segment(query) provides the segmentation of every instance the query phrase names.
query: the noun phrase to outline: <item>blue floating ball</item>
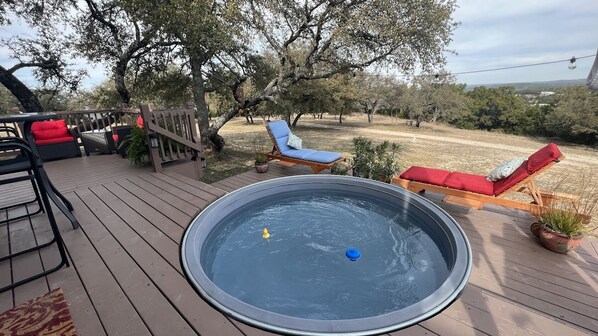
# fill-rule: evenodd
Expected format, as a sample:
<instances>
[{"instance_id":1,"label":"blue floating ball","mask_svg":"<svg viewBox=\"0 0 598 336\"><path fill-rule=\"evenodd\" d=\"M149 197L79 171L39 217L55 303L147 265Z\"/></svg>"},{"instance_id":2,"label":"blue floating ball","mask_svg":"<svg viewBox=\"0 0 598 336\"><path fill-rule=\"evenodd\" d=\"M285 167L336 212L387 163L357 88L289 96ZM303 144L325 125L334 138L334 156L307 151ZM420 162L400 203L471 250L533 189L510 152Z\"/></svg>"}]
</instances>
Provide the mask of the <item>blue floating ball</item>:
<instances>
[{"instance_id":1,"label":"blue floating ball","mask_svg":"<svg viewBox=\"0 0 598 336\"><path fill-rule=\"evenodd\" d=\"M361 254L358 249L352 248L348 248L345 253L346 257L350 259L352 261L356 261L359 257L360 259Z\"/></svg>"}]
</instances>

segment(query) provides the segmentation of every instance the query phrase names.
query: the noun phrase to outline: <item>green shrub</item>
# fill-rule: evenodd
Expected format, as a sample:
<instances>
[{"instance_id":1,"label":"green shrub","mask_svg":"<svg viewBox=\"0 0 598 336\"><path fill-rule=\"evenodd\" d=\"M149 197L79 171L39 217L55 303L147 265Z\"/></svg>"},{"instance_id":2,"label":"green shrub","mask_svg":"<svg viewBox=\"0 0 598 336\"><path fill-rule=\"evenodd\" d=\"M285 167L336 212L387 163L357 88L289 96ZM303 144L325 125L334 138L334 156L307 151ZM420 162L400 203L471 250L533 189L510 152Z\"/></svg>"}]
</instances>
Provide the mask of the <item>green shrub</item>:
<instances>
[{"instance_id":1,"label":"green shrub","mask_svg":"<svg viewBox=\"0 0 598 336\"><path fill-rule=\"evenodd\" d=\"M344 162L340 162L335 164L331 167L331 174L336 175L347 175L349 171L351 168L348 163Z\"/></svg>"},{"instance_id":2,"label":"green shrub","mask_svg":"<svg viewBox=\"0 0 598 336\"><path fill-rule=\"evenodd\" d=\"M396 157L399 153L400 147L398 144L385 141L375 146L371 140L363 137L357 137L353 139L355 154L352 160L352 164L353 176L379 180L385 182L390 182L390 179L401 169L400 165L396 163Z\"/></svg>"}]
</instances>

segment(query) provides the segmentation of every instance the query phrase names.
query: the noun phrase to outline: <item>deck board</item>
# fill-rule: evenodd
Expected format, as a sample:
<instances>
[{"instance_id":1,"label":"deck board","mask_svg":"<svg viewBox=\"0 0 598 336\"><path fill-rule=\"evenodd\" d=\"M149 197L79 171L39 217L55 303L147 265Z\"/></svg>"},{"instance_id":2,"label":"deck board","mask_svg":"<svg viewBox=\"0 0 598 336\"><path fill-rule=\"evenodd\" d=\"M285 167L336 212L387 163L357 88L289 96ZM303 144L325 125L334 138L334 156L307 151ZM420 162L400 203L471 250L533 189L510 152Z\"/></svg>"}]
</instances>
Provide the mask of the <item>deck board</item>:
<instances>
[{"instance_id":1,"label":"deck board","mask_svg":"<svg viewBox=\"0 0 598 336\"><path fill-rule=\"evenodd\" d=\"M190 220L203 208L226 193L249 184L273 178L312 173L310 169L299 165L288 168L271 163L269 173L259 174L252 170L209 185L172 172L161 174L128 166L128 162L114 155L98 155L47 163L46 167L52 180L74 205L81 228L74 231L66 218L58 212L56 217L72 262L72 267L65 267L45 277L0 294L0 311L59 287L63 288L79 335L235 335L260 336L273 334L231 319L214 309L197 295L184 278L179 259L179 246L182 235ZM441 202L441 197L429 192L426 197L442 207L458 221L471 242L474 266L471 279L459 300L437 316L390 335L578 335L598 333L598 242L594 239L587 239L577 252L569 255L560 255L544 250L528 230L533 217L523 212L491 207L487 210L473 210ZM0 238L4 243L10 233L12 249L21 249L31 245L35 237L42 242L50 234L42 213L33 217L33 222L13 221L8 225L0 225ZM59 258L56 247L49 247L40 252L13 259L13 276L21 277L56 263ZM26 184L7 192L0 191L0 202L27 198L32 188ZM10 264L0 261L0 285L10 280ZM8 254L8 245L0 242L0 255Z\"/></svg>"}]
</instances>

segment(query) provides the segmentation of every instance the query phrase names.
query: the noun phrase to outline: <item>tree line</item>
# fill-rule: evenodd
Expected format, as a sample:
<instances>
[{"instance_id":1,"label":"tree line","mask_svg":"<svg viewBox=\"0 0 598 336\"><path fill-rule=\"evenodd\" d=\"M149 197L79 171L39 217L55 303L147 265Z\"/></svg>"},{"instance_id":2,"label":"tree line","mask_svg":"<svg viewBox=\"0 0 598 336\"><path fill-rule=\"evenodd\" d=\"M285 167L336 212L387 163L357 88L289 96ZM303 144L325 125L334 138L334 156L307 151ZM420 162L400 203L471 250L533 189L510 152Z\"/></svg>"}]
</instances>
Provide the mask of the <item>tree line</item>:
<instances>
[{"instance_id":1,"label":"tree line","mask_svg":"<svg viewBox=\"0 0 598 336\"><path fill-rule=\"evenodd\" d=\"M19 80L19 69L31 68L42 89L51 96L65 90L75 92L84 74L73 65L75 57L81 57L92 63L101 64L110 69L111 84L107 88L116 90L118 103L130 105L143 99L146 92L180 92L192 98L196 107L202 141L218 151L226 144L218 132L224 124L237 115L260 109L265 102L280 102L296 86L312 82L369 70L376 67L389 68L408 74L416 70L433 72L443 66L451 35L457 24L451 16L457 6L455 0L406 1L382 0L279 0L65 0L19 0L0 3L0 26L26 25L36 33L3 40L1 44L10 50L14 64L0 67L0 82L18 100L24 111L39 111L45 109L37 92ZM210 120L211 106L219 107L214 119Z\"/></svg>"},{"instance_id":2,"label":"tree line","mask_svg":"<svg viewBox=\"0 0 598 336\"><path fill-rule=\"evenodd\" d=\"M341 124L345 115L364 113L372 123L377 113L411 119L417 128L423 122L444 122L461 128L478 129L524 135L553 136L580 143L596 146L598 134L598 97L582 86L559 90L549 105L539 106L526 103L512 87L486 88L482 86L466 92L466 85L456 83L454 77L442 70L451 35L457 25L451 17L456 1L437 0L427 1L362 0L356 1L314 0L307 1L233 0L208 1L204 0L93 0L75 1L53 0L4 1L0 6L0 27L26 24L37 34L1 40L0 44L10 50L14 65L0 68L0 110L5 113L16 107L24 111L31 111L119 107L125 104L131 106L144 102L163 107L183 106L191 100L195 103L202 140L216 150L222 149L226 143L217 131L235 116L244 115L250 122L254 116L280 116L295 126L306 114L318 119L324 113L335 115ZM76 57L85 58L89 63L101 64L110 69L109 80L89 90L80 90L79 85L86 74L71 64ZM30 67L41 86L34 88L28 87L18 78L19 70ZM421 74L407 84L390 75L375 75L382 72L412 75L417 69Z\"/></svg>"}]
</instances>

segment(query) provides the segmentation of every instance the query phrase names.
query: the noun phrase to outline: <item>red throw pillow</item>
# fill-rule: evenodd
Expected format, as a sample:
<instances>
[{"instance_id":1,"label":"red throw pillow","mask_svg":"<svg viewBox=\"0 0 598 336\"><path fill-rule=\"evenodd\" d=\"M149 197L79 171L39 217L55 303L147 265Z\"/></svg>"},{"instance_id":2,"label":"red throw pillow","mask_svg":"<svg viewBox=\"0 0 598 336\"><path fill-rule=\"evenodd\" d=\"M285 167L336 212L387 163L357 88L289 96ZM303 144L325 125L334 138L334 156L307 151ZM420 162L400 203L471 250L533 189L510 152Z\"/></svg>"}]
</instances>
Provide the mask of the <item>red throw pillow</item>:
<instances>
[{"instance_id":1,"label":"red throw pillow","mask_svg":"<svg viewBox=\"0 0 598 336\"><path fill-rule=\"evenodd\" d=\"M562 155L559 149L556 144L551 143L539 150L528 158L527 170L529 174L531 174L537 171L551 162L558 158Z\"/></svg>"}]
</instances>

